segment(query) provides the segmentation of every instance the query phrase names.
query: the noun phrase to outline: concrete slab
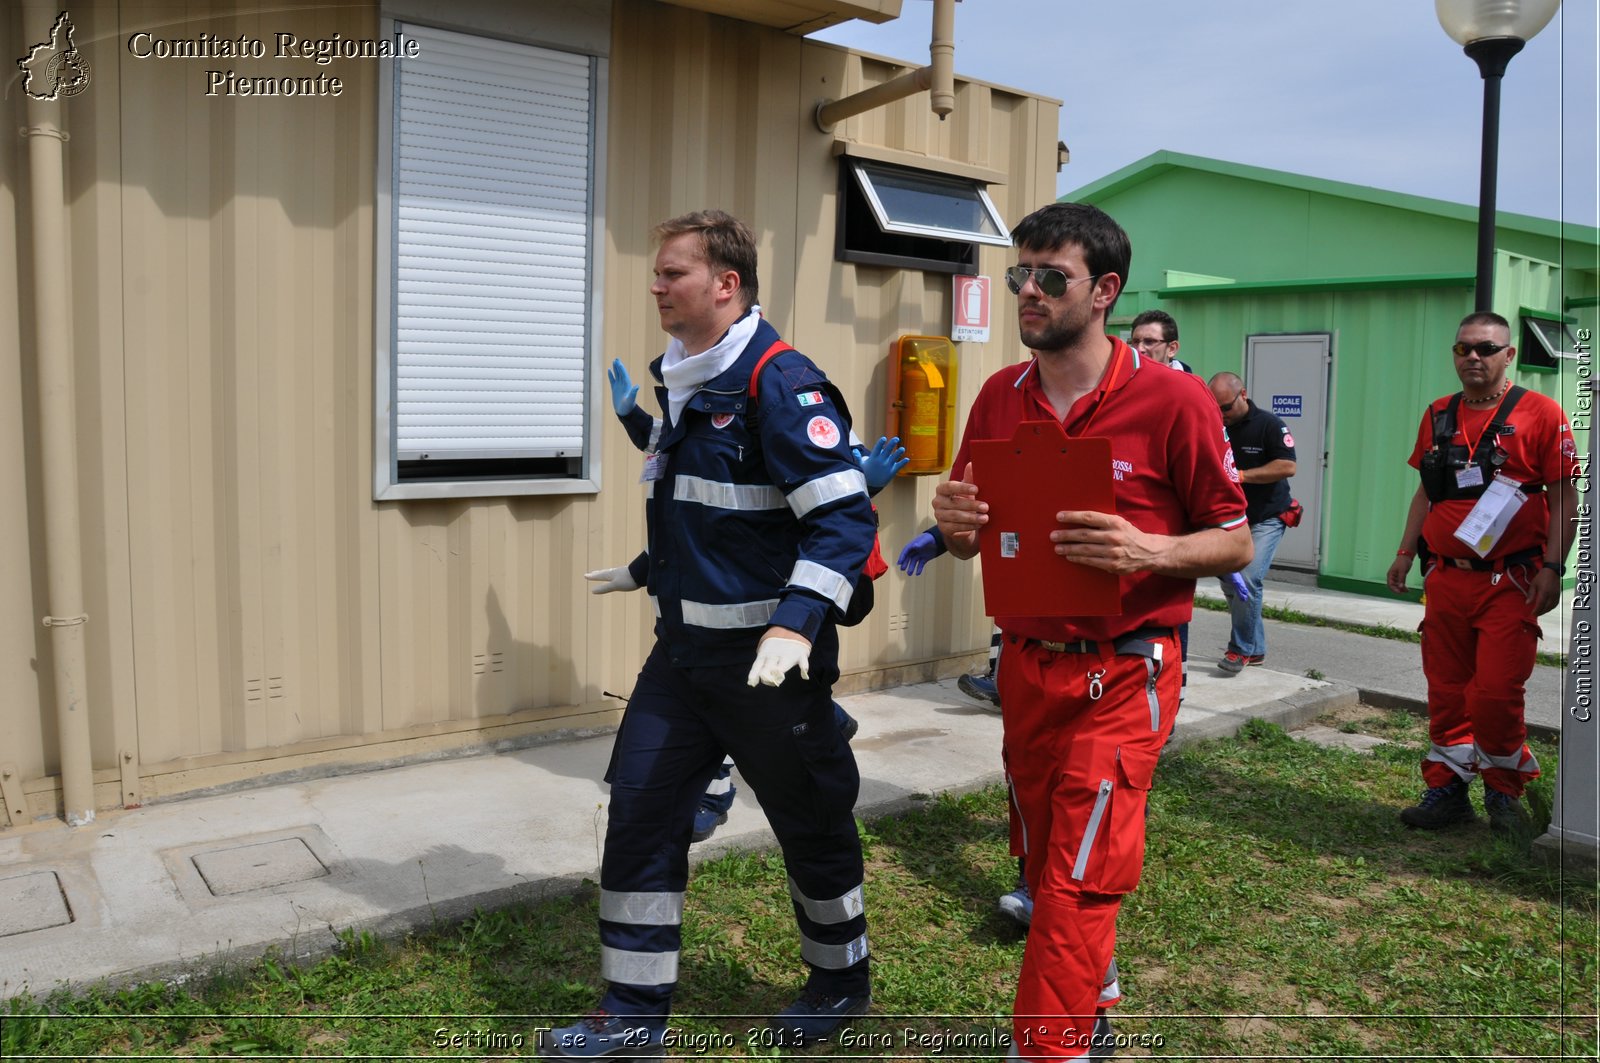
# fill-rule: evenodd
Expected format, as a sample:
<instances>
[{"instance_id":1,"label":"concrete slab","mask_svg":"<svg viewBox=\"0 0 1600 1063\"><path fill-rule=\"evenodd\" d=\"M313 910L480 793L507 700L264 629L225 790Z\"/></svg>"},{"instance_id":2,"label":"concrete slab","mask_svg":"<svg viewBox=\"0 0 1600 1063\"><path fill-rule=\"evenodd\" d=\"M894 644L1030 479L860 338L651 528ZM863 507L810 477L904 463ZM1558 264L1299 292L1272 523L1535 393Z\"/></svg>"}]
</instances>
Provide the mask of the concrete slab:
<instances>
[{"instance_id":1,"label":"concrete slab","mask_svg":"<svg viewBox=\"0 0 1600 1063\"><path fill-rule=\"evenodd\" d=\"M70 923L72 918L57 875L52 871L39 871L0 879L0 896L6 897L6 903L0 906L0 937L27 933Z\"/></svg>"},{"instance_id":2,"label":"concrete slab","mask_svg":"<svg viewBox=\"0 0 1600 1063\"><path fill-rule=\"evenodd\" d=\"M191 859L213 896L238 894L326 876L330 872L316 857L301 838L288 839L212 850L194 855Z\"/></svg>"},{"instance_id":3,"label":"concrete slab","mask_svg":"<svg viewBox=\"0 0 1600 1063\"><path fill-rule=\"evenodd\" d=\"M1348 733L1332 728L1320 725L1312 725L1293 732L1293 738L1327 748L1340 748L1362 753L1369 753L1376 747L1389 744L1385 739L1357 733Z\"/></svg>"}]
</instances>

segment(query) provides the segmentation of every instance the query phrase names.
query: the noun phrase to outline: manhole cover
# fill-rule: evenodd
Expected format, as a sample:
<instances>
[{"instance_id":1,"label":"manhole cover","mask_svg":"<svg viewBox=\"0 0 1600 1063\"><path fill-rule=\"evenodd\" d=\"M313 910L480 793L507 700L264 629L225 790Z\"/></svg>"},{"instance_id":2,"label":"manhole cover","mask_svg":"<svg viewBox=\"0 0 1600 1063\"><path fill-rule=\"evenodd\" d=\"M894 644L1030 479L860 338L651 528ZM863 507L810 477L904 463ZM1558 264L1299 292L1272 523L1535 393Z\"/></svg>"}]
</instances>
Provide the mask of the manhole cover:
<instances>
[{"instance_id":1,"label":"manhole cover","mask_svg":"<svg viewBox=\"0 0 1600 1063\"><path fill-rule=\"evenodd\" d=\"M42 871L0 880L0 896L7 899L0 906L0 937L35 931L72 922L72 915L61 888L57 875L51 871Z\"/></svg>"},{"instance_id":2,"label":"manhole cover","mask_svg":"<svg viewBox=\"0 0 1600 1063\"><path fill-rule=\"evenodd\" d=\"M200 853L191 858L213 896L233 895L326 876L329 872L301 838L292 838Z\"/></svg>"}]
</instances>

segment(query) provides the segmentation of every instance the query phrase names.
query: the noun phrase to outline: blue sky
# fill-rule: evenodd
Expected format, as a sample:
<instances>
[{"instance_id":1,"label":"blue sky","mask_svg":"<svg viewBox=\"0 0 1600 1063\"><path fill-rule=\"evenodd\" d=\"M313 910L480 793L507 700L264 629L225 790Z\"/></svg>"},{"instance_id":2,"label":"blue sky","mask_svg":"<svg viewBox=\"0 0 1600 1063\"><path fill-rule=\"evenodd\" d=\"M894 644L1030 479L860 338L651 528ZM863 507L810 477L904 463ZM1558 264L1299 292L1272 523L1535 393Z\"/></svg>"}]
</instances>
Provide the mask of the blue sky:
<instances>
[{"instance_id":1,"label":"blue sky","mask_svg":"<svg viewBox=\"0 0 1600 1063\"><path fill-rule=\"evenodd\" d=\"M1073 158L1060 174L1058 192L1065 194L1157 150L1171 150L1476 205L1478 192L1483 83L1475 65L1441 29L1430 0L1110 0L964 0L956 5L956 73L1062 99L1060 134ZM1566 0L1556 17L1511 63L1503 84L1498 208L1592 226L1600 213L1597 149L1600 37L1595 0ZM817 33L816 38L920 64L926 63L932 13L929 0L904 0L900 19L881 26L855 21Z\"/></svg>"}]
</instances>

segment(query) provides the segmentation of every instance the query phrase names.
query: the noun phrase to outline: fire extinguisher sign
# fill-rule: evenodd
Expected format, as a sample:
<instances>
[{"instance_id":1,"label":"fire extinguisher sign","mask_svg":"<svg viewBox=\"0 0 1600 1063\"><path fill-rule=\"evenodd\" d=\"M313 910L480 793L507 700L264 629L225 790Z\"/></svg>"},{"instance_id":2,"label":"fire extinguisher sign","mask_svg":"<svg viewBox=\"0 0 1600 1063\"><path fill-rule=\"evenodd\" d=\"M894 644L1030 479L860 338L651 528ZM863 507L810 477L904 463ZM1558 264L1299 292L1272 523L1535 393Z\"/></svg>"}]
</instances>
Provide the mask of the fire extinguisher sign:
<instances>
[{"instance_id":1,"label":"fire extinguisher sign","mask_svg":"<svg viewBox=\"0 0 1600 1063\"><path fill-rule=\"evenodd\" d=\"M971 276L955 275L953 279L953 315L951 339L958 342L987 342L990 337L990 309L991 279L987 276Z\"/></svg>"}]
</instances>

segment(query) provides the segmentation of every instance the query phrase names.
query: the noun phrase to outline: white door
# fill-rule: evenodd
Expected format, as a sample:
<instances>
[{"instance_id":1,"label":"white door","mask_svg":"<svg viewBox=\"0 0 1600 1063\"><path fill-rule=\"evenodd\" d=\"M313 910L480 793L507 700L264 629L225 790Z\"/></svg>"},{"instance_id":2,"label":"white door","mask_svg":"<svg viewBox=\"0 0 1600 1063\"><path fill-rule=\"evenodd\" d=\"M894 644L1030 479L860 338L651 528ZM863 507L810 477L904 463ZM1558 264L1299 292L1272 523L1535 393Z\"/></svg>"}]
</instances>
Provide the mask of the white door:
<instances>
[{"instance_id":1,"label":"white door","mask_svg":"<svg viewBox=\"0 0 1600 1063\"><path fill-rule=\"evenodd\" d=\"M1316 572L1320 558L1322 484L1325 468L1328 396L1331 365L1331 333L1265 334L1247 336L1245 370L1247 393L1258 407L1271 411L1283 420L1295 442L1297 472L1290 482L1292 495L1305 507L1302 524L1287 531L1274 558L1274 566Z\"/></svg>"}]
</instances>

